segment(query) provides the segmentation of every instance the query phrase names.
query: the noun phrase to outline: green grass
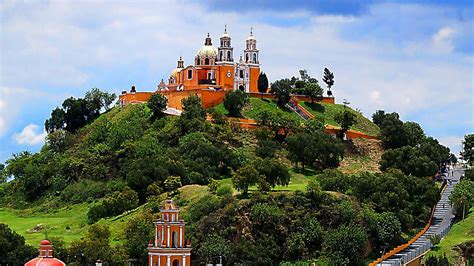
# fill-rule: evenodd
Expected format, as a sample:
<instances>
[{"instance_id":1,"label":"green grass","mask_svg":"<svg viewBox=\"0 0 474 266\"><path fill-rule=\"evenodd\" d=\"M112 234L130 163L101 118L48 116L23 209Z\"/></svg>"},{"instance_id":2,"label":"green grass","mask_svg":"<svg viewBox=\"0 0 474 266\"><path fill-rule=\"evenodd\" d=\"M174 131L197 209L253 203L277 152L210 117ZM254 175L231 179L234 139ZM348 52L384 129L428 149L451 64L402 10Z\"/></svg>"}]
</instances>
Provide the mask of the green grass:
<instances>
[{"instance_id":1,"label":"green grass","mask_svg":"<svg viewBox=\"0 0 474 266\"><path fill-rule=\"evenodd\" d=\"M337 113L344 111L344 106L339 104L317 103L304 102L300 102L301 107L302 106L314 115L316 120L320 121L324 121L325 124L336 126L340 126L334 119ZM370 135L376 136L380 134L380 129L368 119L358 112L352 109L350 109L356 116L356 123L350 128L359 131L364 132Z\"/></svg>"},{"instance_id":2,"label":"green grass","mask_svg":"<svg viewBox=\"0 0 474 266\"><path fill-rule=\"evenodd\" d=\"M65 242L70 242L81 238L87 230L88 226L86 222L86 214L90 204L82 203L84 204L75 205L59 209L54 212L50 213L33 212L31 209L23 210L17 210L6 208L0 208L0 221L8 225L13 230L19 234L24 236L27 243L37 247L41 240L45 238L45 231L33 233L28 231L40 224L44 225L47 233L49 237L54 237L58 236L63 238Z\"/></svg>"},{"instance_id":3,"label":"green grass","mask_svg":"<svg viewBox=\"0 0 474 266\"><path fill-rule=\"evenodd\" d=\"M474 208L471 208L470 213L465 219L454 224L451 229L448 233L441 241L441 242L428 253L428 256L431 255L443 256L444 253L453 264L459 257L456 251L453 250L453 247L469 240L474 240Z\"/></svg>"},{"instance_id":4,"label":"green grass","mask_svg":"<svg viewBox=\"0 0 474 266\"><path fill-rule=\"evenodd\" d=\"M276 102L270 99L263 99L251 97L250 102L242 111L243 117L252 119L256 119L259 112L266 110L273 112L276 112L281 115L287 115L297 119L303 119L288 108L281 108L276 105ZM320 121L324 121L325 124L336 126L340 126L334 119L335 115L343 110L345 106L338 104L319 103L299 102L302 106L314 115L316 120ZM380 129L367 118L360 113L352 109L350 109L356 116L356 123L350 128L359 131L364 132L370 135L376 136L380 134ZM229 114L222 103L213 108L221 114L227 115Z\"/></svg>"},{"instance_id":5,"label":"green grass","mask_svg":"<svg viewBox=\"0 0 474 266\"><path fill-rule=\"evenodd\" d=\"M256 119L259 112L266 110L266 111L275 112L283 116L289 116L299 120L302 119L300 116L289 109L285 107L281 108L277 106L276 102L270 99L263 99L251 97L247 106L243 108L242 112L243 118ZM222 103L213 108L218 112L227 116L228 114L227 110L224 107L223 103Z\"/></svg>"}]
</instances>

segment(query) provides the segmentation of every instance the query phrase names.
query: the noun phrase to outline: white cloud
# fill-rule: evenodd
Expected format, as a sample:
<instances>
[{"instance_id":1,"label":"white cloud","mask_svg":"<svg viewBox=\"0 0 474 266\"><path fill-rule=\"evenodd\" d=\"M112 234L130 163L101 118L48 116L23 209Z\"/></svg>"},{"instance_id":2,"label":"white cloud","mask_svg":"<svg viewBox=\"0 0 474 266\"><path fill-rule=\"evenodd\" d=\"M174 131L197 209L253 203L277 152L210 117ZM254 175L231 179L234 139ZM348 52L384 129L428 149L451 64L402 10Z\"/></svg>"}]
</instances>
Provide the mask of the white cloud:
<instances>
[{"instance_id":1,"label":"white cloud","mask_svg":"<svg viewBox=\"0 0 474 266\"><path fill-rule=\"evenodd\" d=\"M306 68L311 76L321 79L323 67L329 67L335 74L334 94L339 102L346 97L354 108L359 108L369 116L377 109L400 112L403 116L419 111L471 100L466 94L474 90L472 75L473 56L454 54L452 50L453 37L463 34L461 29L449 21L441 20L446 12L438 7L417 5L379 4L370 9L369 15L355 17L321 15L316 17L306 12L285 13L257 11L240 13L211 10L195 3L165 2L128 2L53 1L44 5L13 2L3 8L2 13L9 16L0 21L4 40L1 49L2 87L15 88L36 88L36 84L41 84L60 86L66 92L90 82L103 89L102 81L119 91L138 81L131 78L139 78L145 88L138 88L151 91L162 78L166 80L181 54L185 60L185 64L192 64L196 51L202 46L206 33L210 32L216 46L225 23L232 38L235 60L242 53L247 35L252 25L257 39L262 69L269 77L270 81L298 74L298 69ZM0 99L10 99L0 106L0 138L13 121L21 108L31 108L23 98L28 96L19 90L9 89L5 97L4 89L0 88ZM426 24L431 28L439 29L436 33L416 32L417 27ZM304 21L290 26L272 22L281 19L285 21ZM141 75L113 72L119 67ZM386 38L391 34L395 34L397 38ZM406 37L418 37L405 42ZM127 85L122 76L130 79ZM431 121L439 118L430 117Z\"/></svg>"},{"instance_id":2,"label":"white cloud","mask_svg":"<svg viewBox=\"0 0 474 266\"><path fill-rule=\"evenodd\" d=\"M39 126L35 124L29 124L19 133L15 133L13 136L17 144L33 146L44 143L45 139L47 135L47 133L43 128L43 132L39 131Z\"/></svg>"},{"instance_id":3,"label":"white cloud","mask_svg":"<svg viewBox=\"0 0 474 266\"><path fill-rule=\"evenodd\" d=\"M452 153L457 156L459 157L459 153L462 149L462 142L464 138L464 136L445 136L447 137L442 137L438 138L438 139L441 144L450 148L451 152Z\"/></svg>"},{"instance_id":4,"label":"white cloud","mask_svg":"<svg viewBox=\"0 0 474 266\"><path fill-rule=\"evenodd\" d=\"M442 51L452 52L454 48L453 43L453 37L455 36L456 30L451 27L447 26L440 28L437 33L433 35L432 40L432 44L434 49Z\"/></svg>"}]
</instances>

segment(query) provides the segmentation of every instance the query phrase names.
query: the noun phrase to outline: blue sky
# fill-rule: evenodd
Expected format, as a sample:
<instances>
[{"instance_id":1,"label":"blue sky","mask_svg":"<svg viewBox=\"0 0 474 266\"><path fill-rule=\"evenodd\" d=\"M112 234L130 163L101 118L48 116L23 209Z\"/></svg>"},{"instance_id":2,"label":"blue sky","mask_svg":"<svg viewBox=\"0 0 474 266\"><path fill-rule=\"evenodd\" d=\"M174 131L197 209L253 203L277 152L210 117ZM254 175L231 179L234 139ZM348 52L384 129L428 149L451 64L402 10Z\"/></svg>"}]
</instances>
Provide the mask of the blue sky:
<instances>
[{"instance_id":1,"label":"blue sky","mask_svg":"<svg viewBox=\"0 0 474 266\"><path fill-rule=\"evenodd\" d=\"M463 136L474 131L474 9L472 1L268 1L255 0L164 1L9 1L0 2L0 163L21 150L38 151L44 141L43 123L53 109L69 96L81 97L89 89L95 87L117 93L135 84L138 90L152 91L163 77L166 81L180 54L189 65L208 32L216 43L226 23L234 48L234 57L238 58L242 52L250 27L254 28L263 71L273 80L297 75L299 69L307 69L310 75L320 80L325 66L335 73L334 95L339 103L346 99L368 117L377 109L399 112L403 119L419 122L429 135L433 135L458 154Z\"/></svg>"}]
</instances>

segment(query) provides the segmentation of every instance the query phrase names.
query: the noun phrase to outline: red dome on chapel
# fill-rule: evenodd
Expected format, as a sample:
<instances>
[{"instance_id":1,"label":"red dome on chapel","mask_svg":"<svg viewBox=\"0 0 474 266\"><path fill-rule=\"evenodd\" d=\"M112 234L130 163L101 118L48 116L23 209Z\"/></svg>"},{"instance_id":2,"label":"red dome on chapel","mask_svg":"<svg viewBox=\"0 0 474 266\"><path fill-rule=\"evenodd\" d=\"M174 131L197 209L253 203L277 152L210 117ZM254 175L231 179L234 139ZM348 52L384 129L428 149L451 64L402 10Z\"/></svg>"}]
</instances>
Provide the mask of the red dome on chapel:
<instances>
[{"instance_id":1,"label":"red dome on chapel","mask_svg":"<svg viewBox=\"0 0 474 266\"><path fill-rule=\"evenodd\" d=\"M39 251L40 253L38 257L29 261L24 265L27 266L35 266L39 265L44 266L65 266L66 264L60 260L53 257L53 247L50 242L50 241L45 239L41 241Z\"/></svg>"}]
</instances>

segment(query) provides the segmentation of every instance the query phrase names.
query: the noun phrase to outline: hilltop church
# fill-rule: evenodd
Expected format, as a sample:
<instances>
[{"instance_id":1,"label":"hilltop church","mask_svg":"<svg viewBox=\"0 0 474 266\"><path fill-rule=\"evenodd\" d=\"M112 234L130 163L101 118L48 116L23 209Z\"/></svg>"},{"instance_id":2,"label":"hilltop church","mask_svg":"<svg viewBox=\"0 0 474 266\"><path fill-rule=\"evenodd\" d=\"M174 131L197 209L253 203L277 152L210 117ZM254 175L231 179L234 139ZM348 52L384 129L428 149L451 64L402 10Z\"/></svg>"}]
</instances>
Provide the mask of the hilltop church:
<instances>
[{"instance_id":1,"label":"hilltop church","mask_svg":"<svg viewBox=\"0 0 474 266\"><path fill-rule=\"evenodd\" d=\"M257 48L257 41L251 30L246 42L245 48L238 61L234 59L234 49L232 46L231 38L225 26L224 32L220 37L219 48L214 47L210 36L208 33L203 46L198 51L194 59L194 65L184 66L184 62L180 56L176 67L172 72L169 78L169 82L165 89L179 91L197 89L211 89L234 90L240 89L245 92L258 92L257 83L260 72L259 55L259 51Z\"/></svg>"}]
</instances>

